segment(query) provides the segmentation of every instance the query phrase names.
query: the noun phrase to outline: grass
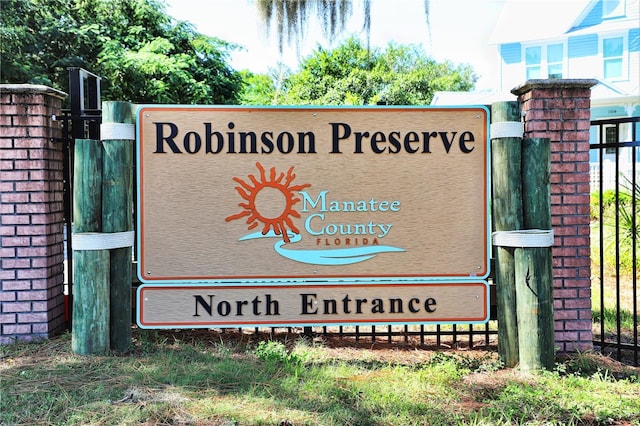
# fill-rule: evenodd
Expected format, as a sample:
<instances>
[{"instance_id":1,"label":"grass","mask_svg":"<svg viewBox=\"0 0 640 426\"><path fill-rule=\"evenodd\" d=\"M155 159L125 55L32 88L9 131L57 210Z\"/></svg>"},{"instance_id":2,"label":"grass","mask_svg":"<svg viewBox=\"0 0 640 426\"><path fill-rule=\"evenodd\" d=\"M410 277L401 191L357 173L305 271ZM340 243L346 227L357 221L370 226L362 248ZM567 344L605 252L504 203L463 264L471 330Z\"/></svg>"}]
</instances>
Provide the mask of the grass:
<instances>
[{"instance_id":1,"label":"grass","mask_svg":"<svg viewBox=\"0 0 640 426\"><path fill-rule=\"evenodd\" d=\"M515 370L501 368L495 353L490 351L457 351L433 352L408 346L369 344L367 348L345 345L334 347L322 342L309 342L290 335L274 336L278 340L256 340L255 336L236 332L192 331L154 331L134 330L135 344L129 353L85 357L71 353L69 335L34 344L19 344L2 347L0 421L4 425L119 425L136 424L241 425L383 425L640 424L640 369L623 366L601 356L582 354L558 363L556 370L524 377Z\"/></svg>"}]
</instances>

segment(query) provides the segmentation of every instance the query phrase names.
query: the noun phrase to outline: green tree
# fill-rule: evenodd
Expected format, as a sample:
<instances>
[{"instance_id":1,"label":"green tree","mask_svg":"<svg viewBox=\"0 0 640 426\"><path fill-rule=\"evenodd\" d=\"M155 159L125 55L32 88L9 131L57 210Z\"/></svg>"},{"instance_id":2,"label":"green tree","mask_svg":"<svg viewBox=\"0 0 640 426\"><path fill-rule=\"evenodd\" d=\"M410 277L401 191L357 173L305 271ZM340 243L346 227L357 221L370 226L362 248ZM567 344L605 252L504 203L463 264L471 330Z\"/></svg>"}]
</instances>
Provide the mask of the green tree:
<instances>
[{"instance_id":1,"label":"green tree","mask_svg":"<svg viewBox=\"0 0 640 426\"><path fill-rule=\"evenodd\" d=\"M275 68L270 68L267 74L256 74L248 70L244 70L240 72L243 78L244 85L240 97L241 104L248 105L278 105L283 83L291 74L291 69L282 63L278 63Z\"/></svg>"},{"instance_id":2,"label":"green tree","mask_svg":"<svg viewBox=\"0 0 640 426\"><path fill-rule=\"evenodd\" d=\"M256 74L244 69L241 73L244 83L244 88L240 97L240 103L246 105L270 105L275 103L277 90L273 78L266 74Z\"/></svg>"},{"instance_id":3,"label":"green tree","mask_svg":"<svg viewBox=\"0 0 640 426\"><path fill-rule=\"evenodd\" d=\"M213 103L222 104L237 103L242 84L241 76L227 64L229 51L236 47L221 40L198 33L187 23L174 21L166 14L164 4L156 0L2 0L0 8L0 54L2 58L0 77L1 83L26 83L45 84L68 91L67 67L73 66L82 67L102 77L102 94L104 99L125 100L141 103Z\"/></svg>"},{"instance_id":4,"label":"green tree","mask_svg":"<svg viewBox=\"0 0 640 426\"><path fill-rule=\"evenodd\" d=\"M425 105L430 103L435 91L467 91L473 89L477 78L470 66L466 65L455 66L449 62L439 63L432 59L418 46L389 44L385 50L366 48L359 39L351 37L333 50L327 50L319 47L303 61L299 72L291 75L283 81L282 92L278 99L278 104L345 105L370 105L382 102L392 105Z\"/></svg>"}]
</instances>

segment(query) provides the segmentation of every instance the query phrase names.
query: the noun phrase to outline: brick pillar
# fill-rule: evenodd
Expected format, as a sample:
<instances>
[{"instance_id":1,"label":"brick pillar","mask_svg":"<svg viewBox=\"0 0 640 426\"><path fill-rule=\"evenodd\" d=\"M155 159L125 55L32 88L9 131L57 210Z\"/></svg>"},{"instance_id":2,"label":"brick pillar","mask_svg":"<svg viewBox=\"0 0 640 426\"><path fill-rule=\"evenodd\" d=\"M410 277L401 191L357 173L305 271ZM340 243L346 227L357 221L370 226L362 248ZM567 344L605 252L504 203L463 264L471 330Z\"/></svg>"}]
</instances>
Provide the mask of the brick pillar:
<instances>
[{"instance_id":1,"label":"brick pillar","mask_svg":"<svg viewBox=\"0 0 640 426\"><path fill-rule=\"evenodd\" d=\"M51 138L61 136L60 125L50 119L53 114L60 115L62 101L67 95L49 87L34 85L0 85L0 276L0 344L47 338L65 328L63 284L64 279L63 254L63 144L51 142Z\"/></svg>"},{"instance_id":2,"label":"brick pillar","mask_svg":"<svg viewBox=\"0 0 640 426\"><path fill-rule=\"evenodd\" d=\"M589 167L590 113L590 88L597 84L597 80L531 80L511 91L518 96L523 114L525 138L551 138L551 202L552 224L555 236L553 249L555 342L560 352L582 351L592 349L591 275L590 258L590 184Z\"/></svg>"}]
</instances>

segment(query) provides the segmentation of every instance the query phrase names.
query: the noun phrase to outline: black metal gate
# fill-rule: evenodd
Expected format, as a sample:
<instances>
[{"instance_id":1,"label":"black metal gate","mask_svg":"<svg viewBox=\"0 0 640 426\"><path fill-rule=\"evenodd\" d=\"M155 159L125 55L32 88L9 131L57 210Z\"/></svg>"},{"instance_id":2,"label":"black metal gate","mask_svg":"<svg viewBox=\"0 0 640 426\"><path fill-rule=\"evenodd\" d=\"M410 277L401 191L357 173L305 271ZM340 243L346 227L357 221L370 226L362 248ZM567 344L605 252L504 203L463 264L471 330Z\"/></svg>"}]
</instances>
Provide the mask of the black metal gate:
<instances>
[{"instance_id":1,"label":"black metal gate","mask_svg":"<svg viewBox=\"0 0 640 426\"><path fill-rule=\"evenodd\" d=\"M638 365L640 349L638 337L639 327L638 296L638 283L640 272L638 257L640 234L640 117L591 121L591 194L592 298L594 346L622 361Z\"/></svg>"}]
</instances>

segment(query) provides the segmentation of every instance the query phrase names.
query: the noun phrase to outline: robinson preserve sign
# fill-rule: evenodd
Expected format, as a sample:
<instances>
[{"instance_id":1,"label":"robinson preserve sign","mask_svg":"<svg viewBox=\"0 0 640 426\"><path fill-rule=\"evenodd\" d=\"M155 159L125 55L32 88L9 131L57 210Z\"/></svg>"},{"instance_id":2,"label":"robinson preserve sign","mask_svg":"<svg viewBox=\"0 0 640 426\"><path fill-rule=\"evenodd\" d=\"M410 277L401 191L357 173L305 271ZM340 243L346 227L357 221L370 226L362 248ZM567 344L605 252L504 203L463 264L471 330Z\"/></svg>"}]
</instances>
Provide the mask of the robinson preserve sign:
<instances>
[{"instance_id":1,"label":"robinson preserve sign","mask_svg":"<svg viewBox=\"0 0 640 426\"><path fill-rule=\"evenodd\" d=\"M138 322L141 327L208 327L252 325L295 325L454 322L482 322L488 319L489 230L488 207L489 177L488 111L483 107L242 108L238 107L158 106L140 106L137 117L138 205L138 275L143 284L138 291Z\"/></svg>"}]
</instances>

